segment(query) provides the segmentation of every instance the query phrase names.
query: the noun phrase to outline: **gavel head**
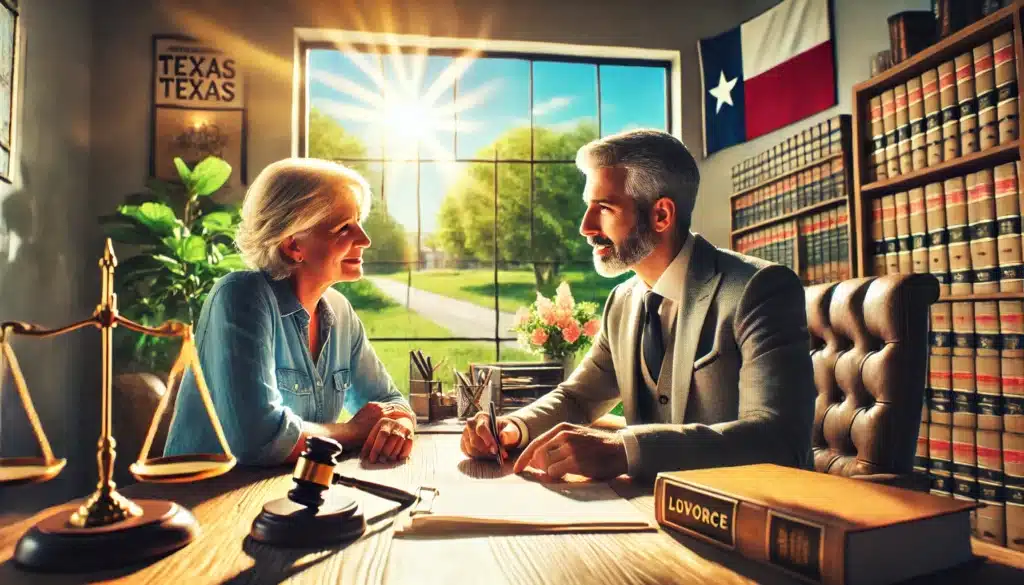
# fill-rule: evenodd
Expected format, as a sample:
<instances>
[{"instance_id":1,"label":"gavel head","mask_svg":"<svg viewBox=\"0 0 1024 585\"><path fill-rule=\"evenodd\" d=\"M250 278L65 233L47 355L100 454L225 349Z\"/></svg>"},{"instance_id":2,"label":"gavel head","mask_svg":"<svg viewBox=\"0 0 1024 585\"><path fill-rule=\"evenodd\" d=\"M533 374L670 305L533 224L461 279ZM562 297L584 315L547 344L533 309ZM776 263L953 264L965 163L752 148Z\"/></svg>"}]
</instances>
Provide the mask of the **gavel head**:
<instances>
[{"instance_id":1,"label":"gavel head","mask_svg":"<svg viewBox=\"0 0 1024 585\"><path fill-rule=\"evenodd\" d=\"M342 446L336 441L327 437L311 436L306 439L305 449L298 458L293 476L296 486L288 492L288 497L291 501L309 508L317 509L324 503L323 492L333 484L333 476L338 457L342 452Z\"/></svg>"}]
</instances>

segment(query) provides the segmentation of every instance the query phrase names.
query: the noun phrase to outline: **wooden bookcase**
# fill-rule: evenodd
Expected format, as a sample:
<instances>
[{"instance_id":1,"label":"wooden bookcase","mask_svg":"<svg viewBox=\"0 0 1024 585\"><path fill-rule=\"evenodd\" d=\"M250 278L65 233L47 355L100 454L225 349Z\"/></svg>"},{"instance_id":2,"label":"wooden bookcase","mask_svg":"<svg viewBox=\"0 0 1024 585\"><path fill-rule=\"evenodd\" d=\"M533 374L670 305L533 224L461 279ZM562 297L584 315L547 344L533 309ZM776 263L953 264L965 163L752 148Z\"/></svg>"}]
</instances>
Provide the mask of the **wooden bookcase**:
<instances>
[{"instance_id":1,"label":"wooden bookcase","mask_svg":"<svg viewBox=\"0 0 1024 585\"><path fill-rule=\"evenodd\" d=\"M1002 457L1005 472L1008 441L1023 445L1024 437L1008 405L1018 394L1004 392L1008 359L1018 366L1020 358L1007 352L1011 347L1001 340L992 346L974 340L977 328L977 337L991 338L993 332L980 326L981 305L1000 305L989 301L1024 301L1024 291L962 294L944 293L932 308L932 325L935 329L929 344L929 372L928 399L922 414L917 469L931 475L933 493L971 499L969 489L965 488L972 481L964 470L972 465L963 459L965 445L974 445L978 449L967 449L967 458L974 450L977 490L973 498L985 500L994 481L997 489L1005 489L1009 481L1000 484L989 473L993 467L980 466L983 434L1000 433L998 456ZM1017 86L1024 82L1024 53L1022 49L1022 16L1024 0L1017 0L1010 5L969 26L875 77L855 85L853 89L852 144L853 205L855 222L857 276L875 276L875 215L872 205L881 205L881 199L942 182L1022 160L1024 141L1010 134L993 146L888 178L875 180L877 146L872 135L871 100L895 89L897 104L902 86L944 65L967 53L972 53L976 48L1012 30ZM936 315L956 306L969 308L970 318L958 322L955 315L947 321L937 320ZM992 391L990 381L982 382L982 359L990 359L995 353L995 375L984 376L996 380ZM995 337L1019 337L1014 330L1004 329L997 311ZM941 238L936 246L929 230L925 245L930 251L947 249ZM1017 94L1017 137L1020 129L1020 114L1024 114L1024 106L1019 90ZM966 232L965 240L970 247L970 231L959 220L954 226L959 233ZM948 203L951 199L944 193L941 215L952 217ZM1017 164L1018 188L1024 188L1024 179ZM908 240L905 228L897 228L899 239ZM954 195L956 208L968 205ZM1024 553L1006 550L1008 554L1024 559ZM945 233L946 224L937 225L938 236ZM987 263L981 267L990 277L992 269ZM958 110L963 102L958 98L952 103ZM991 414L1001 410L1001 422ZM936 444L945 449L945 455L936 451ZM994 240L999 235L995 233L984 232ZM922 456L922 444L930 449ZM974 273L969 273L970 282L975 283ZM991 221L987 216L976 225ZM1015 511L1019 523L1024 517ZM992 320L987 312L985 324ZM892 234L887 232L884 236L888 241ZM984 451L992 451L987 442ZM963 200L970 200L965 190ZM973 77L974 60L970 64ZM905 272L906 263L899 270ZM929 257L928 268L933 268ZM982 477L981 467L987 478Z\"/></svg>"},{"instance_id":2,"label":"wooden bookcase","mask_svg":"<svg viewBox=\"0 0 1024 585\"><path fill-rule=\"evenodd\" d=\"M847 269L851 277L858 274L856 264L855 209L853 203L852 157L851 152L852 123L847 116L838 116L820 124L827 124L839 118L845 118L838 152L829 152L810 161L737 190L731 194L729 203L730 223L730 250L740 250L741 238L790 222L796 222L797 227L793 247L793 269L805 284L809 284L804 277L804 271L807 265L805 236L800 229L800 220L814 216L819 213L841 208L846 211L846 253L849 265ZM843 196L804 205L792 211L777 214L773 217L745 225L738 225L737 205L740 198L782 183L817 167L825 167L838 159L842 159L843 175ZM761 154L768 156L772 149Z\"/></svg>"}]
</instances>

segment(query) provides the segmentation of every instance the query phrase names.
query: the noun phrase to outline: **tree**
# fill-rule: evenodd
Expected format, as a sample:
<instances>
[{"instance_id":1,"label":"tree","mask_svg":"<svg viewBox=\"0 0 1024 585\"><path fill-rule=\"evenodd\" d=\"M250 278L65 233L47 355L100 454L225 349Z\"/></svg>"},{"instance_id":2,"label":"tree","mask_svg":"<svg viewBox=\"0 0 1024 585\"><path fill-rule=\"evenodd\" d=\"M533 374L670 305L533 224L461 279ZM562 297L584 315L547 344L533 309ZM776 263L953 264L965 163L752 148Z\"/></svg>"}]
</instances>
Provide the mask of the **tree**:
<instances>
[{"instance_id":1,"label":"tree","mask_svg":"<svg viewBox=\"0 0 1024 585\"><path fill-rule=\"evenodd\" d=\"M495 174L497 169L498 215L497 246L500 260L532 261L538 289L557 279L561 264L588 259L590 252L585 240L577 231L586 207L581 196L586 179L572 162L535 162L531 178L529 163L474 163L446 195L440 211L438 239L445 251L454 257L491 261L494 256L495 218L494 214ZM534 151L538 159L570 161L578 148L598 135L594 122L585 121L568 130L562 131L536 127L532 133ZM525 152L530 152L531 132L529 126L509 130L480 152ZM533 218L530 213L530 179L533 183Z\"/></svg>"},{"instance_id":2,"label":"tree","mask_svg":"<svg viewBox=\"0 0 1024 585\"><path fill-rule=\"evenodd\" d=\"M379 190L381 172L362 159L366 159L366 148L358 137L348 134L335 119L321 112L317 108L312 108L309 115L308 134L308 156L331 160L348 159L344 164L360 173L370 182L371 186L377 185ZM363 227L372 240L372 245L363 252L364 261L370 263L407 262L416 253L408 248L403 226L387 213L385 202L381 199L375 199L368 215L363 223ZM403 268L398 264L391 264L395 270Z\"/></svg>"}]
</instances>

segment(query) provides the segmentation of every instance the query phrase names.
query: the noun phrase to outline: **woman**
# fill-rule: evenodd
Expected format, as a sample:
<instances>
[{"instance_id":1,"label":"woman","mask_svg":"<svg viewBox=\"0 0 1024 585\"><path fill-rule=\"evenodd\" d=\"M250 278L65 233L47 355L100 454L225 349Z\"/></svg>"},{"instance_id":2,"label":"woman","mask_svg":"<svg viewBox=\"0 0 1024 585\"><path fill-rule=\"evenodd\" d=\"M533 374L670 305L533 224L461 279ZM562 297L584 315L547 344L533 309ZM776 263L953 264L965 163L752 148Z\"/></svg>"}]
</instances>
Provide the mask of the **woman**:
<instances>
[{"instance_id":1,"label":"woman","mask_svg":"<svg viewBox=\"0 0 1024 585\"><path fill-rule=\"evenodd\" d=\"M370 186L359 174L339 164L315 159L286 159L267 166L249 187L242 208L237 244L246 263L256 270L235 272L220 278L208 295L195 329L202 369L228 443L240 464L273 465L295 461L309 435L330 436L349 449L361 449L361 456L370 462L393 461L409 456L416 419L370 345L361 322L347 299L332 287L335 283L359 280L362 275L362 253L371 243L361 226L371 204ZM164 455L221 452L190 370L182 379ZM335 423L343 409L355 414L347 423Z\"/></svg>"}]
</instances>

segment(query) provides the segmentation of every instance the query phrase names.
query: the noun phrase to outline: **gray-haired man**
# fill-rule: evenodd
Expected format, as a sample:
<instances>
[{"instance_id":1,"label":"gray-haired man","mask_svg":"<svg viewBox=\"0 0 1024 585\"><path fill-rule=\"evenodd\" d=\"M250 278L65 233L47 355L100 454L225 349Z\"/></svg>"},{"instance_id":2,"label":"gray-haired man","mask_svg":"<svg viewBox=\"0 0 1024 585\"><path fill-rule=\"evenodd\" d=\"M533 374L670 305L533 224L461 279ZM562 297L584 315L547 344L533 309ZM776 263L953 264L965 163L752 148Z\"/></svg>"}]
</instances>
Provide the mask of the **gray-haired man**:
<instances>
[{"instance_id":1,"label":"gray-haired man","mask_svg":"<svg viewBox=\"0 0 1024 585\"><path fill-rule=\"evenodd\" d=\"M565 382L541 399L498 420L502 449L526 447L513 468L519 473L529 465L556 478L571 473L600 479L625 474L650 479L660 471L769 462L798 467L810 466L810 438L815 393L809 356L803 289L796 275L787 268L719 249L689 230L699 182L697 164L681 141L664 132L638 129L597 140L580 149L576 162L587 178L584 196L588 206L579 231L594 248L594 266L603 276L615 276L632 269L636 276L612 289L605 306L601 330L584 360ZM462 451L477 458L497 449L487 427L487 415L481 414L468 423L462 438ZM627 426L616 433L585 427L610 411L621 399Z\"/></svg>"}]
</instances>

